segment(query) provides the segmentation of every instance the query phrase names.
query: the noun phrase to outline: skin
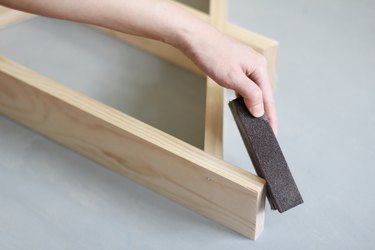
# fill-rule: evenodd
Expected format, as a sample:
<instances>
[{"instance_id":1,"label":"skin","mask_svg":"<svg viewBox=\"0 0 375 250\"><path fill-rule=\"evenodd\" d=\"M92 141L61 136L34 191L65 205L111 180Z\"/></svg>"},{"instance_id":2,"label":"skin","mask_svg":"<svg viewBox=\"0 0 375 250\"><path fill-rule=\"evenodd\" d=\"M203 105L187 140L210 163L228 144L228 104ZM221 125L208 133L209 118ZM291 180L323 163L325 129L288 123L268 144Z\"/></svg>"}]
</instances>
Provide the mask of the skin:
<instances>
[{"instance_id":1,"label":"skin","mask_svg":"<svg viewBox=\"0 0 375 250\"><path fill-rule=\"evenodd\" d=\"M198 19L185 10L177 6L170 1L160 0L63 0L0 0L0 4L12 8L40 15L101 26L122 32L162 41L171 45L182 51L186 55L210 77L223 87L231 89L244 98L247 107L254 116L259 117L265 112L276 135L277 133L277 117L273 94L267 72L267 62L263 56L249 47L234 40L220 32L210 25Z\"/></svg>"}]
</instances>

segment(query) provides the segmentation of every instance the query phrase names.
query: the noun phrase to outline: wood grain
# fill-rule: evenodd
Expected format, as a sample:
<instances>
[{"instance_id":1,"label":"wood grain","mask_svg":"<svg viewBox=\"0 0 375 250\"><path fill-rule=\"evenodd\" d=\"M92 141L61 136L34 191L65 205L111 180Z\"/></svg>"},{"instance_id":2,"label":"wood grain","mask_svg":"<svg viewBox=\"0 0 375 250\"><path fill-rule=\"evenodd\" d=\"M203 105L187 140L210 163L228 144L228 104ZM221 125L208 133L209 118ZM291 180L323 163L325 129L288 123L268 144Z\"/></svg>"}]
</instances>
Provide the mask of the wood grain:
<instances>
[{"instance_id":1,"label":"wood grain","mask_svg":"<svg viewBox=\"0 0 375 250\"><path fill-rule=\"evenodd\" d=\"M26 126L84 155L117 172L122 174L159 193L189 208L248 237L254 239L263 231L264 215L264 180L214 157L190 145L118 111L59 84L22 66L0 57L0 112Z\"/></svg>"},{"instance_id":2,"label":"wood grain","mask_svg":"<svg viewBox=\"0 0 375 250\"><path fill-rule=\"evenodd\" d=\"M207 77L206 80L206 96L205 119L205 129L204 150L210 154L218 158L223 158L223 115L224 89L214 82L211 78ZM209 13L209 20L212 26L223 32L227 19L227 0L210 0Z\"/></svg>"}]
</instances>

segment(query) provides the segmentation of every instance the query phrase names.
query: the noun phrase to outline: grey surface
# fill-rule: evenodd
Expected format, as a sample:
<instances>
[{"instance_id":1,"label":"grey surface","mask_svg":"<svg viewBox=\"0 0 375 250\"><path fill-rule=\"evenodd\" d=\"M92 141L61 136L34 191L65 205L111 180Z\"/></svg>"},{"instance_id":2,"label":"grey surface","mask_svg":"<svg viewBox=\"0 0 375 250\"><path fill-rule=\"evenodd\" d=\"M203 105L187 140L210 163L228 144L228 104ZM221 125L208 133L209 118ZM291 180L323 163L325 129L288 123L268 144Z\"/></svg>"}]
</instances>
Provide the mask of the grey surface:
<instances>
[{"instance_id":1,"label":"grey surface","mask_svg":"<svg viewBox=\"0 0 375 250\"><path fill-rule=\"evenodd\" d=\"M253 242L185 208L158 195L3 117L0 118L0 249L372 249L375 244L373 233L375 229L375 168L374 99L375 83L373 70L375 65L375 5L373 1L251 1L231 0L229 16L231 21L279 40L281 45L279 79L277 97L280 125L279 141L305 201L303 205L283 214L271 212L267 203L265 231L257 241ZM82 26L42 19L38 19L0 32L0 52L59 81L69 85L140 118L161 127L170 123L162 121L186 107L189 120L197 121L196 131L201 131L203 120L201 110L204 89L198 83L201 79L106 37ZM225 159L235 165L253 171L246 150L227 108L225 114ZM203 132L192 133L193 128L183 129L178 122L163 129L200 145ZM140 111L136 108L140 101L139 97L151 98L151 102ZM177 106L174 99L182 100ZM234 95L228 91L227 99ZM123 87L130 82L136 85Z\"/></svg>"},{"instance_id":2,"label":"grey surface","mask_svg":"<svg viewBox=\"0 0 375 250\"><path fill-rule=\"evenodd\" d=\"M0 52L3 56L7 57L34 70L100 101L192 144L203 148L205 91L204 78L197 76L123 43L101 32L83 25L44 18L37 18L1 31Z\"/></svg>"}]
</instances>

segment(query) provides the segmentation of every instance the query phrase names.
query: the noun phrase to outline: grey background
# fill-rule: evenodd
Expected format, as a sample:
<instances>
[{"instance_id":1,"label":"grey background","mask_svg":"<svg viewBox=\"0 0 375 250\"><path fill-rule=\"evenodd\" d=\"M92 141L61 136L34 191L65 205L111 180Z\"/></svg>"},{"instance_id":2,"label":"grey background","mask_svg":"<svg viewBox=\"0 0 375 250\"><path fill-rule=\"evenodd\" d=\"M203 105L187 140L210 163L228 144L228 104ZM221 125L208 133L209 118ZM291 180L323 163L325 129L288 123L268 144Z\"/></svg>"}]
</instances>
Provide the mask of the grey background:
<instances>
[{"instance_id":1,"label":"grey background","mask_svg":"<svg viewBox=\"0 0 375 250\"><path fill-rule=\"evenodd\" d=\"M374 247L375 217L374 176L375 135L374 100L375 83L373 71L375 64L375 3L371 1L260 1L230 0L229 19L234 23L274 38L280 42L280 61L278 90L276 94L280 124L279 141L305 200L305 204L283 214L271 211L267 203L265 230L257 241L251 241L127 179L112 172L0 115L0 249L286 249L370 249ZM203 135L204 80L156 58L82 25L42 18L38 18L0 31L0 53L35 70L195 145L201 148ZM224 136L225 160L253 172L251 165L232 118L226 108ZM228 91L227 100L234 95Z\"/></svg>"}]
</instances>

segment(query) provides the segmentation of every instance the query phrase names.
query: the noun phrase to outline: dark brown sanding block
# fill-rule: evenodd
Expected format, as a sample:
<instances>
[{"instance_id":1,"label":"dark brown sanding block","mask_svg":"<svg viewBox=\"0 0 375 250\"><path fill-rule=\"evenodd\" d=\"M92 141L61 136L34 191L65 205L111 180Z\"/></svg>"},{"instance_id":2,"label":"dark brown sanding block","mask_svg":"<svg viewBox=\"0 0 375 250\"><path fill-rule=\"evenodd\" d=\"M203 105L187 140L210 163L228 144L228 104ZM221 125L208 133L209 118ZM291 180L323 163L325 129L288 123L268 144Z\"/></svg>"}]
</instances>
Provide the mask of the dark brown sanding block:
<instances>
[{"instance_id":1,"label":"dark brown sanding block","mask_svg":"<svg viewBox=\"0 0 375 250\"><path fill-rule=\"evenodd\" d=\"M229 105L241 135L256 171L257 175L265 179L267 184L267 197L273 210L277 209L281 213L304 202L294 180L287 163L285 159L275 136L271 128L265 115L259 118L252 116L246 107L243 98L239 97L229 103Z\"/></svg>"}]
</instances>

